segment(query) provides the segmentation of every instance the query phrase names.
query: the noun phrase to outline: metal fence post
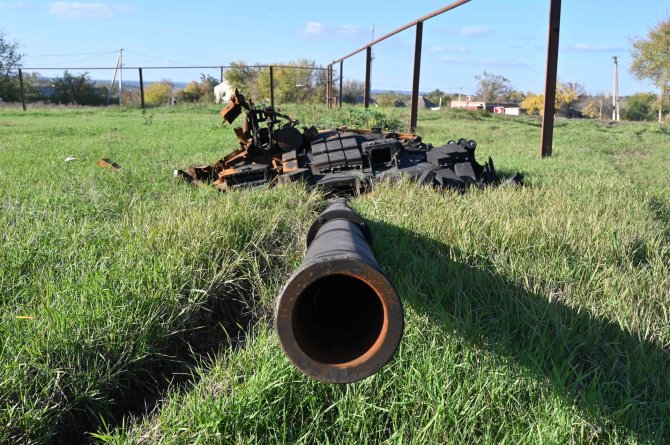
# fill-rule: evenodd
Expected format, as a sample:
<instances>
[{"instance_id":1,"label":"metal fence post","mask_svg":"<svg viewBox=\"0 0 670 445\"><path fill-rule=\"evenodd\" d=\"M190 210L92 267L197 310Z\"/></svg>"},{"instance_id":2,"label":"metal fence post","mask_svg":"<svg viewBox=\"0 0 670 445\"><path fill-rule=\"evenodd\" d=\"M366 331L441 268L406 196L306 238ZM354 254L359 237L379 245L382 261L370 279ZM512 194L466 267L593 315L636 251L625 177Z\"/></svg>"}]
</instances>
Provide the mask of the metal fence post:
<instances>
[{"instance_id":1,"label":"metal fence post","mask_svg":"<svg viewBox=\"0 0 670 445\"><path fill-rule=\"evenodd\" d=\"M25 93L24 86L22 68L18 70L20 85L20 91L22 103L22 107L24 112L26 111L26 106Z\"/></svg>"},{"instance_id":2,"label":"metal fence post","mask_svg":"<svg viewBox=\"0 0 670 445\"><path fill-rule=\"evenodd\" d=\"M544 111L542 121L541 152L541 157L546 157L551 156L552 152L556 90L559 41L561 4L561 0L550 0L550 12L548 36L547 62L546 71Z\"/></svg>"},{"instance_id":3,"label":"metal fence post","mask_svg":"<svg viewBox=\"0 0 670 445\"><path fill-rule=\"evenodd\" d=\"M220 68L220 83L222 83L224 79L224 69L222 65Z\"/></svg>"},{"instance_id":4,"label":"metal fence post","mask_svg":"<svg viewBox=\"0 0 670 445\"><path fill-rule=\"evenodd\" d=\"M366 50L366 66L365 83L364 104L365 108L369 108L371 87L371 75L372 53L372 47L368 46Z\"/></svg>"},{"instance_id":5,"label":"metal fence post","mask_svg":"<svg viewBox=\"0 0 670 445\"><path fill-rule=\"evenodd\" d=\"M273 109L275 105L274 88L274 77L273 66L269 66L270 86L270 92L271 106Z\"/></svg>"},{"instance_id":6,"label":"metal fence post","mask_svg":"<svg viewBox=\"0 0 670 445\"><path fill-rule=\"evenodd\" d=\"M413 83L412 90L411 107L409 128L411 132L415 132L417 125L418 108L420 77L421 59L422 45L423 23L422 21L418 21L416 25L416 32L415 47L414 62Z\"/></svg>"},{"instance_id":7,"label":"metal fence post","mask_svg":"<svg viewBox=\"0 0 670 445\"><path fill-rule=\"evenodd\" d=\"M340 71L339 76L340 74L339 83L339 96L338 105L341 109L342 105L342 98L343 92L342 94L343 88L343 60L341 60L340 63Z\"/></svg>"},{"instance_id":8,"label":"metal fence post","mask_svg":"<svg viewBox=\"0 0 670 445\"><path fill-rule=\"evenodd\" d=\"M138 68L139 72L140 89L141 107L143 111L145 108L144 88L143 77L143 73L142 68Z\"/></svg>"}]
</instances>

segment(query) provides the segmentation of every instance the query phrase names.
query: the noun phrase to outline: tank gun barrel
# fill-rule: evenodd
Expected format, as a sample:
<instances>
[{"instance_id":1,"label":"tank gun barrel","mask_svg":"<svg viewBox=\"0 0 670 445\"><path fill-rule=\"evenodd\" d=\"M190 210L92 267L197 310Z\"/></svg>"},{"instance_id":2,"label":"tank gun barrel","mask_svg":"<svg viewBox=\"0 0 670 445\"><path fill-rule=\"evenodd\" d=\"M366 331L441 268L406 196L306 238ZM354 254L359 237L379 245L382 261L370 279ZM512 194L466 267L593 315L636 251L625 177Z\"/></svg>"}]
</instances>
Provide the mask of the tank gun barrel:
<instances>
[{"instance_id":1,"label":"tank gun barrel","mask_svg":"<svg viewBox=\"0 0 670 445\"><path fill-rule=\"evenodd\" d=\"M396 290L379 266L372 252L370 230L364 219L347 205L343 198L331 205L321 214L310 228L307 239L308 249L303 262L287 281L277 298L275 312L275 327L282 347L289 360L306 375L325 383L348 383L363 379L377 372L391 359L400 342L404 325L402 305Z\"/></svg>"}]
</instances>

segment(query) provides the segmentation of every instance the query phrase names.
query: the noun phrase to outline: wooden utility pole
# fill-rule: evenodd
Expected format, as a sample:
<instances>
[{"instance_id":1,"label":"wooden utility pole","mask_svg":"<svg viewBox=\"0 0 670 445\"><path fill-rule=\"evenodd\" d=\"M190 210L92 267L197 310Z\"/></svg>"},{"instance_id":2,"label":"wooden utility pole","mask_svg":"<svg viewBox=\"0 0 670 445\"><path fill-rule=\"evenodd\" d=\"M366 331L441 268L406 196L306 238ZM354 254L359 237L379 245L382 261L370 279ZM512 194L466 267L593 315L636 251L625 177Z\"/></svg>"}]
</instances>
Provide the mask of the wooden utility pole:
<instances>
[{"instance_id":1,"label":"wooden utility pole","mask_svg":"<svg viewBox=\"0 0 670 445\"><path fill-rule=\"evenodd\" d=\"M123 68L123 50L121 47L119 55L119 105L121 108L122 104L122 88Z\"/></svg>"},{"instance_id":2,"label":"wooden utility pole","mask_svg":"<svg viewBox=\"0 0 670 445\"><path fill-rule=\"evenodd\" d=\"M618 57L613 55L614 67L614 77L613 100L613 121L620 121L619 102L618 81Z\"/></svg>"}]
</instances>

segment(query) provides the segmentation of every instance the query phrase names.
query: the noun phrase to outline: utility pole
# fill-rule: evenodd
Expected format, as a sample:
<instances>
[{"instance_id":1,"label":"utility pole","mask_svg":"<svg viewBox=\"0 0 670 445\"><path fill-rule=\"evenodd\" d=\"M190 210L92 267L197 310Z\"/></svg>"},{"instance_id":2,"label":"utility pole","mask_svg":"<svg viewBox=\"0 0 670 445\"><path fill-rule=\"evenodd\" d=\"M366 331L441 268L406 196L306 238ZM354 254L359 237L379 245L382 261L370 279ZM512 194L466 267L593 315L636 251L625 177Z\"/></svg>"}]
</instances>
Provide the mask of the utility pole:
<instances>
[{"instance_id":1,"label":"utility pole","mask_svg":"<svg viewBox=\"0 0 670 445\"><path fill-rule=\"evenodd\" d=\"M620 121L619 104L618 80L618 57L613 55L614 67L614 80L613 103L613 121Z\"/></svg>"},{"instance_id":2,"label":"utility pole","mask_svg":"<svg viewBox=\"0 0 670 445\"><path fill-rule=\"evenodd\" d=\"M117 63L115 68L113 76L108 93L106 103L106 105L109 105L110 100L115 81L116 81L116 76L119 69L120 58L120 54L117 59Z\"/></svg>"},{"instance_id":3,"label":"utility pole","mask_svg":"<svg viewBox=\"0 0 670 445\"><path fill-rule=\"evenodd\" d=\"M119 105L121 108L122 104L122 86L123 66L123 58L122 60L123 54L123 50L121 47L119 55Z\"/></svg>"},{"instance_id":4,"label":"utility pole","mask_svg":"<svg viewBox=\"0 0 670 445\"><path fill-rule=\"evenodd\" d=\"M370 84L369 82L370 88L370 93L369 93L371 96L371 76L372 62L374 59L373 51L373 47L371 45L370 48ZM371 32L371 42L374 42L375 27L374 23L372 23Z\"/></svg>"}]
</instances>

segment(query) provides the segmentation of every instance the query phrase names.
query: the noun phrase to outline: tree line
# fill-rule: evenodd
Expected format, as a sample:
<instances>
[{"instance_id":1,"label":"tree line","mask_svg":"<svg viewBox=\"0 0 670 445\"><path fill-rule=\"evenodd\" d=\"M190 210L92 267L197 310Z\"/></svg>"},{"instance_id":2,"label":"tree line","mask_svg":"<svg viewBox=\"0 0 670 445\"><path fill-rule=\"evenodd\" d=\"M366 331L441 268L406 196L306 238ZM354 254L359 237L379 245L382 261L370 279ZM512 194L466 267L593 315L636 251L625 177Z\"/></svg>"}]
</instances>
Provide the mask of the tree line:
<instances>
[{"instance_id":1,"label":"tree line","mask_svg":"<svg viewBox=\"0 0 670 445\"><path fill-rule=\"evenodd\" d=\"M622 100L622 117L631 120L661 120L670 110L670 17L651 29L647 37L633 40L631 49L632 63L629 71L638 78L651 81L658 89L657 94L645 92L635 94ZM95 85L88 73L75 75L66 71L63 76L55 79L43 79L36 73L24 73L24 89L27 100L31 102L40 100L64 104L101 105L117 99L105 85ZM325 101L327 78L326 71L318 68L314 60L299 59L289 62L286 66L273 68L274 97L277 103L321 103ZM485 71L477 77L476 101L514 103L528 110L530 114L539 114L544 108L544 95L515 90L507 77ZM576 82L558 83L555 106L558 113L569 115L577 112L589 118L606 117L612 114L612 101L603 95L589 96L582 85ZM170 80L149 84L145 91L145 102L150 105L168 104L175 100L188 102L213 101L213 87L218 84L218 79L201 73L200 80L191 82L179 91ZM270 102L270 68L253 66L241 60L233 62L225 74L226 81L258 102ZM19 51L19 44L0 32L0 97L6 102L21 101L18 72L23 56ZM342 89L342 102L351 104L362 103L365 83L355 80L345 80ZM390 91L373 95L379 106L405 106L410 98L407 94ZM435 89L425 96L436 105L441 99L444 105L457 96ZM124 92L123 102L127 104L139 103L139 91L129 89Z\"/></svg>"}]
</instances>

